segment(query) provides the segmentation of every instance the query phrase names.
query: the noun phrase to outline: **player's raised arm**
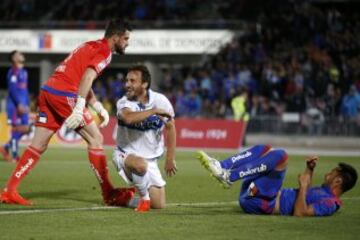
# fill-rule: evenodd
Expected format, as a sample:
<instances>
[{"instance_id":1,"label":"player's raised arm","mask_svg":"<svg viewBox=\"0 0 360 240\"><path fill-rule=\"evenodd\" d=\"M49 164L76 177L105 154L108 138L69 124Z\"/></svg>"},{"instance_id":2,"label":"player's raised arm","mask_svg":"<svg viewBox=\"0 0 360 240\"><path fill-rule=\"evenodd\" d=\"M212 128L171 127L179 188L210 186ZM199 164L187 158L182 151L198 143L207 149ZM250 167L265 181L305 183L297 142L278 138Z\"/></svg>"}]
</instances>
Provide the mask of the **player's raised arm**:
<instances>
[{"instance_id":1,"label":"player's raised arm","mask_svg":"<svg viewBox=\"0 0 360 240\"><path fill-rule=\"evenodd\" d=\"M311 156L306 159L306 167L303 173L299 175L298 179L299 185L299 189L295 203L294 210L294 216L300 216L298 217L307 216L314 216L315 212L312 206L307 204L306 199L308 190L312 183L312 181L313 171L316 166L316 161L317 163L318 157L316 156Z\"/></svg>"},{"instance_id":2,"label":"player's raised arm","mask_svg":"<svg viewBox=\"0 0 360 240\"><path fill-rule=\"evenodd\" d=\"M313 171L315 169L317 162L319 159L319 157L317 156L310 156L306 158L306 169L311 170L309 171Z\"/></svg>"},{"instance_id":3,"label":"player's raised arm","mask_svg":"<svg viewBox=\"0 0 360 240\"><path fill-rule=\"evenodd\" d=\"M101 119L101 122L100 127L102 128L107 126L109 122L109 115L108 111L104 108L101 102L96 99L96 96L92 89L90 89L87 98L87 102L89 106L91 106L94 111L98 114Z\"/></svg>"},{"instance_id":4,"label":"player's raised arm","mask_svg":"<svg viewBox=\"0 0 360 240\"><path fill-rule=\"evenodd\" d=\"M311 177L309 173L305 171L305 172L299 175L298 179L299 185L299 189L295 203L294 210L294 216L302 217L305 216L314 216L314 210L312 206L307 204L306 200L307 194L309 187L311 184Z\"/></svg>"}]
</instances>

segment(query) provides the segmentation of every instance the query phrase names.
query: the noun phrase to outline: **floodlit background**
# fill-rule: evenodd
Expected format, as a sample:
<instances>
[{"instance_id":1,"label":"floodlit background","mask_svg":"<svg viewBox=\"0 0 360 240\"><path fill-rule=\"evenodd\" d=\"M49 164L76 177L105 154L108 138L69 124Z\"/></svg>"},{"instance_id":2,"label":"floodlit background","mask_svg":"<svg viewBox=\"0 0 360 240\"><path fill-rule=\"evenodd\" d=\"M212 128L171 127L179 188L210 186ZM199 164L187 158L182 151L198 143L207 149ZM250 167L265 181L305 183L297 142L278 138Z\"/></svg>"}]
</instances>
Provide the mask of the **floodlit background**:
<instances>
[{"instance_id":1,"label":"floodlit background","mask_svg":"<svg viewBox=\"0 0 360 240\"><path fill-rule=\"evenodd\" d=\"M238 184L230 191L221 190L196 161L194 150L207 148L216 157L221 158L249 145L263 143L286 148L290 155L289 170L284 186L297 186L297 175L303 168L303 158L309 154L322 154L315 182L320 185L324 173L340 161L349 162L360 170L360 2L353 0L308 0L304 1L286 0L281 1L241 0L206 1L194 0L159 0L155 1L135 0L118 1L102 0L62 0L54 1L32 0L2 0L0 4L0 143L7 141L10 132L6 123L5 102L7 93L6 74L9 67L8 53L16 49L25 53L29 79L29 87L32 99L31 107L35 118L37 97L41 85L68 53L85 41L101 38L107 19L121 17L129 20L134 27L126 55L113 57L112 63L94 83L93 90L113 117L116 102L123 94L123 80L128 67L139 62L146 64L152 72L152 88L165 94L171 100L176 112L179 174L173 179L168 179L167 191L169 208L139 216L128 209L110 209L102 206L99 190L88 166L84 145L76 134L63 128L53 138L49 149L38 166L24 182L21 192L37 204L31 208L0 205L0 239L113 239L117 238L140 239L247 239L251 238L310 239L357 239L360 224L359 187L344 196L344 206L340 212L329 218L309 219L245 215L237 205ZM116 120L114 116L103 132L109 160L114 141ZM0 186L4 185L14 166L0 160ZM110 161L111 177L120 185L124 185L115 173ZM31 135L22 138L22 146L28 145ZM234 104L234 99L240 99L240 103Z\"/></svg>"}]
</instances>

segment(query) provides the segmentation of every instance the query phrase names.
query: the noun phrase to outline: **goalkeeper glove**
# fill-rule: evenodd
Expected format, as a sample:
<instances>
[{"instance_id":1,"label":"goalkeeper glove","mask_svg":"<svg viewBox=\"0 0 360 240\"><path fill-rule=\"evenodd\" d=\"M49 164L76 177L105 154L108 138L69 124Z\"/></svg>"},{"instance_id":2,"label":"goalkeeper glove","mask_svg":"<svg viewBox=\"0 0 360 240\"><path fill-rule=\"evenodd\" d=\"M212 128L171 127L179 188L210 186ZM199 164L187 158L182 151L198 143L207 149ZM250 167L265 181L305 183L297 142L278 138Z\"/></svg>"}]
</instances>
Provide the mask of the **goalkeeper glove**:
<instances>
[{"instance_id":1,"label":"goalkeeper glove","mask_svg":"<svg viewBox=\"0 0 360 240\"><path fill-rule=\"evenodd\" d=\"M101 117L102 121L100 125L100 128L106 127L108 125L109 121L109 115L108 111L104 108L101 102L97 101L92 105L92 106L96 113Z\"/></svg>"},{"instance_id":2,"label":"goalkeeper glove","mask_svg":"<svg viewBox=\"0 0 360 240\"><path fill-rule=\"evenodd\" d=\"M78 96L76 104L71 115L65 120L65 124L68 128L73 129L75 129L79 127L84 125L83 117L83 113L85 106L86 101L84 97Z\"/></svg>"}]
</instances>

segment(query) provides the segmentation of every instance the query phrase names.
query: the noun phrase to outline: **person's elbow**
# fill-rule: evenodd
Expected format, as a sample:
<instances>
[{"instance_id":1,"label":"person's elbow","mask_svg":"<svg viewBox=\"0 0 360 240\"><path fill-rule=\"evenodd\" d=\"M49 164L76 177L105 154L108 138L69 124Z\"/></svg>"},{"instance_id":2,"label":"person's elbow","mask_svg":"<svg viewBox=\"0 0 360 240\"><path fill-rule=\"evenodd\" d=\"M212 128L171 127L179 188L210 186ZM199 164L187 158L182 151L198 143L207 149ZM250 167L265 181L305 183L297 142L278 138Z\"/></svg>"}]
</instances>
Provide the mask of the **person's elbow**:
<instances>
[{"instance_id":1,"label":"person's elbow","mask_svg":"<svg viewBox=\"0 0 360 240\"><path fill-rule=\"evenodd\" d=\"M300 211L294 211L294 212L293 216L298 217L306 217L307 216L304 212Z\"/></svg>"},{"instance_id":2,"label":"person's elbow","mask_svg":"<svg viewBox=\"0 0 360 240\"><path fill-rule=\"evenodd\" d=\"M169 120L169 121L165 123L165 127L167 131L172 131L170 130L175 131L175 128L174 119L173 119Z\"/></svg>"},{"instance_id":3,"label":"person's elbow","mask_svg":"<svg viewBox=\"0 0 360 240\"><path fill-rule=\"evenodd\" d=\"M314 216L314 212L312 208L308 207L310 208L298 210L295 209L293 215L293 216L298 217L307 217Z\"/></svg>"}]
</instances>

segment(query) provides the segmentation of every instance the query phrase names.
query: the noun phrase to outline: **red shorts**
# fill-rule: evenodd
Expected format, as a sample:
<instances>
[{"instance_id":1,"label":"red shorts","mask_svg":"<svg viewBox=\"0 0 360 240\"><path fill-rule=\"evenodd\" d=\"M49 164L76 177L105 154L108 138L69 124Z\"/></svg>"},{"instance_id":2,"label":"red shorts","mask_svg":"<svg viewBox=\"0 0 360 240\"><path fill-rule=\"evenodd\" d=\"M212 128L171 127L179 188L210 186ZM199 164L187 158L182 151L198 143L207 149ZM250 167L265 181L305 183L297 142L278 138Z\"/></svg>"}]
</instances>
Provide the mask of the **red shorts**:
<instances>
[{"instance_id":1,"label":"red shorts","mask_svg":"<svg viewBox=\"0 0 360 240\"><path fill-rule=\"evenodd\" d=\"M38 110L39 112L36 121L35 126L39 126L44 127L51 130L56 131L60 128L66 119L71 114L76 103L76 98L72 97L63 96L55 95L46 91L41 90L38 99ZM83 118L86 126L94 120L91 114L87 108L84 109Z\"/></svg>"}]
</instances>

